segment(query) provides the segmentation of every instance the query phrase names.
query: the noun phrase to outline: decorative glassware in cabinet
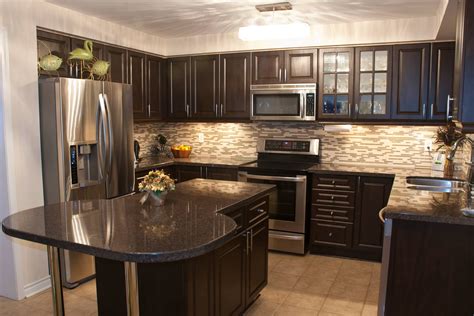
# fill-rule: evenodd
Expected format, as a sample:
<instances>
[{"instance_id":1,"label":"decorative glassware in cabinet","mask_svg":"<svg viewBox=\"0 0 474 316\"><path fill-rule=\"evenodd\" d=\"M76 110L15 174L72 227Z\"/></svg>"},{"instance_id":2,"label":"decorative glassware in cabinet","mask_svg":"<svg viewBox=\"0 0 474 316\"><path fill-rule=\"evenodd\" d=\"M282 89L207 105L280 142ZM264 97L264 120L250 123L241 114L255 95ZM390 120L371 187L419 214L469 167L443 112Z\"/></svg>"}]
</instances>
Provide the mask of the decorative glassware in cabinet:
<instances>
[{"instance_id":1,"label":"decorative glassware in cabinet","mask_svg":"<svg viewBox=\"0 0 474 316\"><path fill-rule=\"evenodd\" d=\"M323 73L322 80L323 94L322 99L323 103L322 110L323 114L336 115L349 115L350 111L349 109L350 75L351 54L348 52L325 52L323 55Z\"/></svg>"}]
</instances>

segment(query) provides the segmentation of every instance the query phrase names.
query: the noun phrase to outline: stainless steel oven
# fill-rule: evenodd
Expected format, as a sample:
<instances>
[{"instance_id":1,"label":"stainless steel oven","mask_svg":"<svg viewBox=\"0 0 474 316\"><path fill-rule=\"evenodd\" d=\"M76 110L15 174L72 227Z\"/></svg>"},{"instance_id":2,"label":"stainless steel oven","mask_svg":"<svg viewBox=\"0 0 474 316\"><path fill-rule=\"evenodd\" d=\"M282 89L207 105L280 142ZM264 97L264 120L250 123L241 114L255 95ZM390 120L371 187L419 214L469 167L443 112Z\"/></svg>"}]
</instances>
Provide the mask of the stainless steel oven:
<instances>
[{"instance_id":1,"label":"stainless steel oven","mask_svg":"<svg viewBox=\"0 0 474 316\"><path fill-rule=\"evenodd\" d=\"M284 84L282 85L275 84L271 85L253 85L250 87L251 93L251 120L274 120L297 121L315 121L316 91L316 84Z\"/></svg>"}]
</instances>

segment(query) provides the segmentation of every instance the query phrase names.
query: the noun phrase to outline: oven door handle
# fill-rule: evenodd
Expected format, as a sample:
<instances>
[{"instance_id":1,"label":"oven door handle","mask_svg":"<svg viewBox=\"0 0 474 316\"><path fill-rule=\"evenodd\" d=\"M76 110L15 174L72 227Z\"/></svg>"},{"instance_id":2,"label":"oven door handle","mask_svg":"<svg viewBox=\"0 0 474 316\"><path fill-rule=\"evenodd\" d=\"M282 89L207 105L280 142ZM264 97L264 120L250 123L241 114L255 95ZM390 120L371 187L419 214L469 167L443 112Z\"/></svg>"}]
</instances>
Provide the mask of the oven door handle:
<instances>
[{"instance_id":1,"label":"oven door handle","mask_svg":"<svg viewBox=\"0 0 474 316\"><path fill-rule=\"evenodd\" d=\"M306 180L306 176L287 177L275 176L252 175L250 175L248 174L244 176L248 179L265 180L281 181L290 182L305 182Z\"/></svg>"}]
</instances>

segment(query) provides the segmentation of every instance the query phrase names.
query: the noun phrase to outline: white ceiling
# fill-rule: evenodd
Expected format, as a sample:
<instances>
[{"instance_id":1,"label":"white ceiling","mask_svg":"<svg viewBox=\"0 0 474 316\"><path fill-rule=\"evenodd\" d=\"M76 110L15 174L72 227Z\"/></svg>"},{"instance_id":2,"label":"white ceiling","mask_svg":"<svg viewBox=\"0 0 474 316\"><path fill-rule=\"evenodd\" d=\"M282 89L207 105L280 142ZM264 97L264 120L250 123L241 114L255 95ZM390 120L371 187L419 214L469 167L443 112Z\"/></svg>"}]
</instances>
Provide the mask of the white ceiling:
<instances>
[{"instance_id":1,"label":"white ceiling","mask_svg":"<svg viewBox=\"0 0 474 316\"><path fill-rule=\"evenodd\" d=\"M271 18L271 13L262 14L255 9L255 5L280 2L284 0L190 0L45 0L48 2L122 25L160 37L169 38L236 32L240 26L244 26ZM293 6L293 11L275 13L276 21L282 19L304 21L311 25L324 24L331 24L400 19L422 17L431 17L437 15L442 0L294 0L290 0Z\"/></svg>"}]
</instances>

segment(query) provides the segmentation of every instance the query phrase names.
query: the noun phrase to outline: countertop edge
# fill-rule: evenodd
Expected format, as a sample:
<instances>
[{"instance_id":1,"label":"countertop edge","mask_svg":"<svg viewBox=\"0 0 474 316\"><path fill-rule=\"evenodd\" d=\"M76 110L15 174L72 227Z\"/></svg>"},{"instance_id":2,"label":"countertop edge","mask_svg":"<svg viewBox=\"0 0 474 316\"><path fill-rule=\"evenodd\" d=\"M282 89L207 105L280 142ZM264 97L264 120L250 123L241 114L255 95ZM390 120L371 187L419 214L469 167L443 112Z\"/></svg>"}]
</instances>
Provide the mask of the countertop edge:
<instances>
[{"instance_id":1,"label":"countertop edge","mask_svg":"<svg viewBox=\"0 0 474 316\"><path fill-rule=\"evenodd\" d=\"M421 222L428 223L435 223L451 225L474 226L474 220L469 220L469 217L444 217L429 215L431 214L424 215L420 213L411 213L408 211L400 211L394 210L385 212L384 213L384 218L392 220L401 220Z\"/></svg>"}]
</instances>

